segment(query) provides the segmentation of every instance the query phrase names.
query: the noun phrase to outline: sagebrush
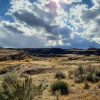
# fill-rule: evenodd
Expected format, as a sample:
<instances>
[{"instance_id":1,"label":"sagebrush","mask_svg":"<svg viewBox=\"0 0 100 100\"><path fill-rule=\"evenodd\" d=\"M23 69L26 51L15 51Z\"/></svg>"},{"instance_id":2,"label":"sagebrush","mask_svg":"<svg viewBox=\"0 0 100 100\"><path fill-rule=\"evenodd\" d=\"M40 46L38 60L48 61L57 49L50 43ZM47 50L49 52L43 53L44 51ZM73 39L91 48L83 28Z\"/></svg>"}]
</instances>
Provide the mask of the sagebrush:
<instances>
[{"instance_id":1,"label":"sagebrush","mask_svg":"<svg viewBox=\"0 0 100 100\"><path fill-rule=\"evenodd\" d=\"M0 100L33 100L37 95L41 95L43 91L42 86L42 84L38 86L33 85L32 80L30 77L25 78L21 79L17 74L11 73L12 74L8 74L4 76L1 84L0 95Z\"/></svg>"}]
</instances>

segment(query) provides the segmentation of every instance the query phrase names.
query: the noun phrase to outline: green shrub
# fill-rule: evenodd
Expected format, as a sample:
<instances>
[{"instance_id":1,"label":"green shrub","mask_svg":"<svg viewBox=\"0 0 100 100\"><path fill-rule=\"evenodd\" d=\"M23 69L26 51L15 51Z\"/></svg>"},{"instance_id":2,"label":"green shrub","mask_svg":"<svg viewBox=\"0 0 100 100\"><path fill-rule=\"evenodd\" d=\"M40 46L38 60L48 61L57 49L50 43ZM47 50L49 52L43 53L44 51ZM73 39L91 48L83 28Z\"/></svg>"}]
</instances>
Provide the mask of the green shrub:
<instances>
[{"instance_id":1,"label":"green shrub","mask_svg":"<svg viewBox=\"0 0 100 100\"><path fill-rule=\"evenodd\" d=\"M57 72L55 76L55 78L60 79L65 79L67 77L64 75L65 74L61 72Z\"/></svg>"},{"instance_id":2,"label":"green shrub","mask_svg":"<svg viewBox=\"0 0 100 100\"><path fill-rule=\"evenodd\" d=\"M78 73L80 74L84 74L84 70L82 65L81 64L78 68Z\"/></svg>"},{"instance_id":3,"label":"green shrub","mask_svg":"<svg viewBox=\"0 0 100 100\"><path fill-rule=\"evenodd\" d=\"M85 71L86 76L86 80L90 82L98 82L100 80L99 73L98 69L94 67L90 66L87 68L86 69L86 73Z\"/></svg>"},{"instance_id":4,"label":"green shrub","mask_svg":"<svg viewBox=\"0 0 100 100\"><path fill-rule=\"evenodd\" d=\"M85 72L82 66L81 65L75 70L74 74L75 78L75 82L78 83L82 83L83 82L85 78L84 73Z\"/></svg>"},{"instance_id":5,"label":"green shrub","mask_svg":"<svg viewBox=\"0 0 100 100\"><path fill-rule=\"evenodd\" d=\"M81 66L80 66L74 71L75 81L75 82L80 83L85 81L92 82L96 82L100 81L100 71L94 67L90 66L88 68L84 68Z\"/></svg>"},{"instance_id":6,"label":"green shrub","mask_svg":"<svg viewBox=\"0 0 100 100\"><path fill-rule=\"evenodd\" d=\"M61 95L65 95L69 93L69 91L68 84L62 81L57 81L51 85L51 90L53 95L56 95L57 92L60 92Z\"/></svg>"},{"instance_id":7,"label":"green shrub","mask_svg":"<svg viewBox=\"0 0 100 100\"><path fill-rule=\"evenodd\" d=\"M32 79L28 77L23 79L21 79L18 75L11 73L13 74L8 74L5 76L4 77L3 81L1 85L0 96L0 100L33 100L34 97L41 94L43 90L42 90L41 86L34 86L32 82Z\"/></svg>"},{"instance_id":8,"label":"green shrub","mask_svg":"<svg viewBox=\"0 0 100 100\"><path fill-rule=\"evenodd\" d=\"M84 74L84 70L81 64L75 71L75 76L78 76Z\"/></svg>"},{"instance_id":9,"label":"green shrub","mask_svg":"<svg viewBox=\"0 0 100 100\"><path fill-rule=\"evenodd\" d=\"M92 82L93 81L94 83L94 77L93 79L94 75L94 74L90 72L86 75L88 76L86 77L88 81Z\"/></svg>"},{"instance_id":10,"label":"green shrub","mask_svg":"<svg viewBox=\"0 0 100 100\"><path fill-rule=\"evenodd\" d=\"M97 75L96 77L96 73L89 72L89 74L88 72L86 79L87 77L87 81L92 82L98 82L100 79Z\"/></svg>"},{"instance_id":11,"label":"green shrub","mask_svg":"<svg viewBox=\"0 0 100 100\"><path fill-rule=\"evenodd\" d=\"M100 70L96 72L96 76L100 77Z\"/></svg>"}]
</instances>

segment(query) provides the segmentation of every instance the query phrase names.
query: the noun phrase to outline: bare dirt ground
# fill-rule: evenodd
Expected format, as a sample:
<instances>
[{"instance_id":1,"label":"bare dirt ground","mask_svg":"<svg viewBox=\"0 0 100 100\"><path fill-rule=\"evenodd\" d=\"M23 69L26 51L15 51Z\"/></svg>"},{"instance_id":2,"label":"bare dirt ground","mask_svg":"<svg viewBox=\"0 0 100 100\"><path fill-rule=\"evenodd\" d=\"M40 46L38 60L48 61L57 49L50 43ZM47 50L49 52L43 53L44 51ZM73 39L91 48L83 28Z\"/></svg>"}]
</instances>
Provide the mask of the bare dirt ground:
<instances>
[{"instance_id":1,"label":"bare dirt ground","mask_svg":"<svg viewBox=\"0 0 100 100\"><path fill-rule=\"evenodd\" d=\"M89 83L90 87L89 89L84 89L84 83L75 83L74 79L72 77L72 79L68 77L68 72L75 69L80 65L83 65L85 67L92 66L96 67L100 67L100 56L92 55L88 56L80 55L71 54L67 54L62 57L28 57L26 59L22 60L17 60L1 61L0 64L0 75L6 74L8 72L14 72L18 73L23 77L25 77L25 75L30 75L28 76L32 77L34 85L35 84L39 84L41 83L47 86L47 87L44 91L42 96L37 99L38 100L56 100L56 96L53 96L50 91L50 88L51 84L57 80L55 77L55 74L60 71L64 73L66 76L66 78L62 80L69 84L70 90L69 94L65 96L60 96L59 100L100 100L100 90L99 86L100 82L96 83Z\"/></svg>"}]
</instances>

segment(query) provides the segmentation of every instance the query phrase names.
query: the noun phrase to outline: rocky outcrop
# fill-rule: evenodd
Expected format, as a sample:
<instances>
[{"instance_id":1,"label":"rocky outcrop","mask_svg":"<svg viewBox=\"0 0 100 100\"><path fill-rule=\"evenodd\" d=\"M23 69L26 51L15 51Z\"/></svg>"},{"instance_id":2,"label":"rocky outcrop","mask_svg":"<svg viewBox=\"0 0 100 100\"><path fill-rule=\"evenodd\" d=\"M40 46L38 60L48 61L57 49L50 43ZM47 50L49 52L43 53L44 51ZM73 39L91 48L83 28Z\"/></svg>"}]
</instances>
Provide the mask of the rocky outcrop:
<instances>
[{"instance_id":1,"label":"rocky outcrop","mask_svg":"<svg viewBox=\"0 0 100 100\"><path fill-rule=\"evenodd\" d=\"M13 60L23 60L26 56L27 55L23 52L19 52L17 53L9 55L1 56L0 57L0 61Z\"/></svg>"}]
</instances>

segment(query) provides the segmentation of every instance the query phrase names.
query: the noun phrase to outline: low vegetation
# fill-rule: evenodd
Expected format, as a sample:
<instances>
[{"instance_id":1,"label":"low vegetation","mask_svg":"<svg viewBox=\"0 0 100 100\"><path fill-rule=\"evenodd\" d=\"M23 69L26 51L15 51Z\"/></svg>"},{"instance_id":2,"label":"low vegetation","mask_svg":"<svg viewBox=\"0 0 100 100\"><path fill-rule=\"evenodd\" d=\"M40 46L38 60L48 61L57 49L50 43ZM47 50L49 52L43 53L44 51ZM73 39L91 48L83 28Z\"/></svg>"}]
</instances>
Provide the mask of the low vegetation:
<instances>
[{"instance_id":1,"label":"low vegetation","mask_svg":"<svg viewBox=\"0 0 100 100\"><path fill-rule=\"evenodd\" d=\"M90 87L90 86L87 81L86 83L85 81L84 85L84 89L89 89Z\"/></svg>"},{"instance_id":2,"label":"low vegetation","mask_svg":"<svg viewBox=\"0 0 100 100\"><path fill-rule=\"evenodd\" d=\"M60 95L67 95L69 92L69 88L68 84L62 81L58 81L54 82L51 86L51 90L53 95L57 95L56 94L58 91Z\"/></svg>"},{"instance_id":3,"label":"low vegetation","mask_svg":"<svg viewBox=\"0 0 100 100\"><path fill-rule=\"evenodd\" d=\"M74 72L75 82L76 82L80 83L85 81L92 82L92 83L99 82L100 80L100 69L94 68L96 67L89 66L88 68L84 68L81 66L79 66Z\"/></svg>"},{"instance_id":4,"label":"low vegetation","mask_svg":"<svg viewBox=\"0 0 100 100\"><path fill-rule=\"evenodd\" d=\"M65 74L61 72L57 72L55 76L55 78L60 79L65 79L66 78Z\"/></svg>"},{"instance_id":5,"label":"low vegetation","mask_svg":"<svg viewBox=\"0 0 100 100\"><path fill-rule=\"evenodd\" d=\"M33 85L32 80L32 79L28 77L23 79L22 79L18 76L17 75L12 73L13 74L9 74L5 75L1 84L0 93L0 100L32 100L36 97L34 96L41 95L43 91L42 84L38 86Z\"/></svg>"},{"instance_id":6,"label":"low vegetation","mask_svg":"<svg viewBox=\"0 0 100 100\"><path fill-rule=\"evenodd\" d=\"M79 52L80 53L79 49L76 54L75 51L72 52L75 54L62 54L56 55L49 53L48 55L48 51L44 49L43 51L39 49L40 50L25 49L26 51L25 53L24 50L14 50L15 51L10 50L4 51L5 50L0 51L0 100L74 100L72 99L79 100L79 99L86 100L99 100L100 98L100 56L98 56L96 51L94 56L92 52L90 55L90 52L82 51L82 54L77 54ZM39 54L43 52L45 53L43 54ZM35 54L37 53L35 52L41 52L39 53ZM71 53L72 51L68 52Z\"/></svg>"}]
</instances>

